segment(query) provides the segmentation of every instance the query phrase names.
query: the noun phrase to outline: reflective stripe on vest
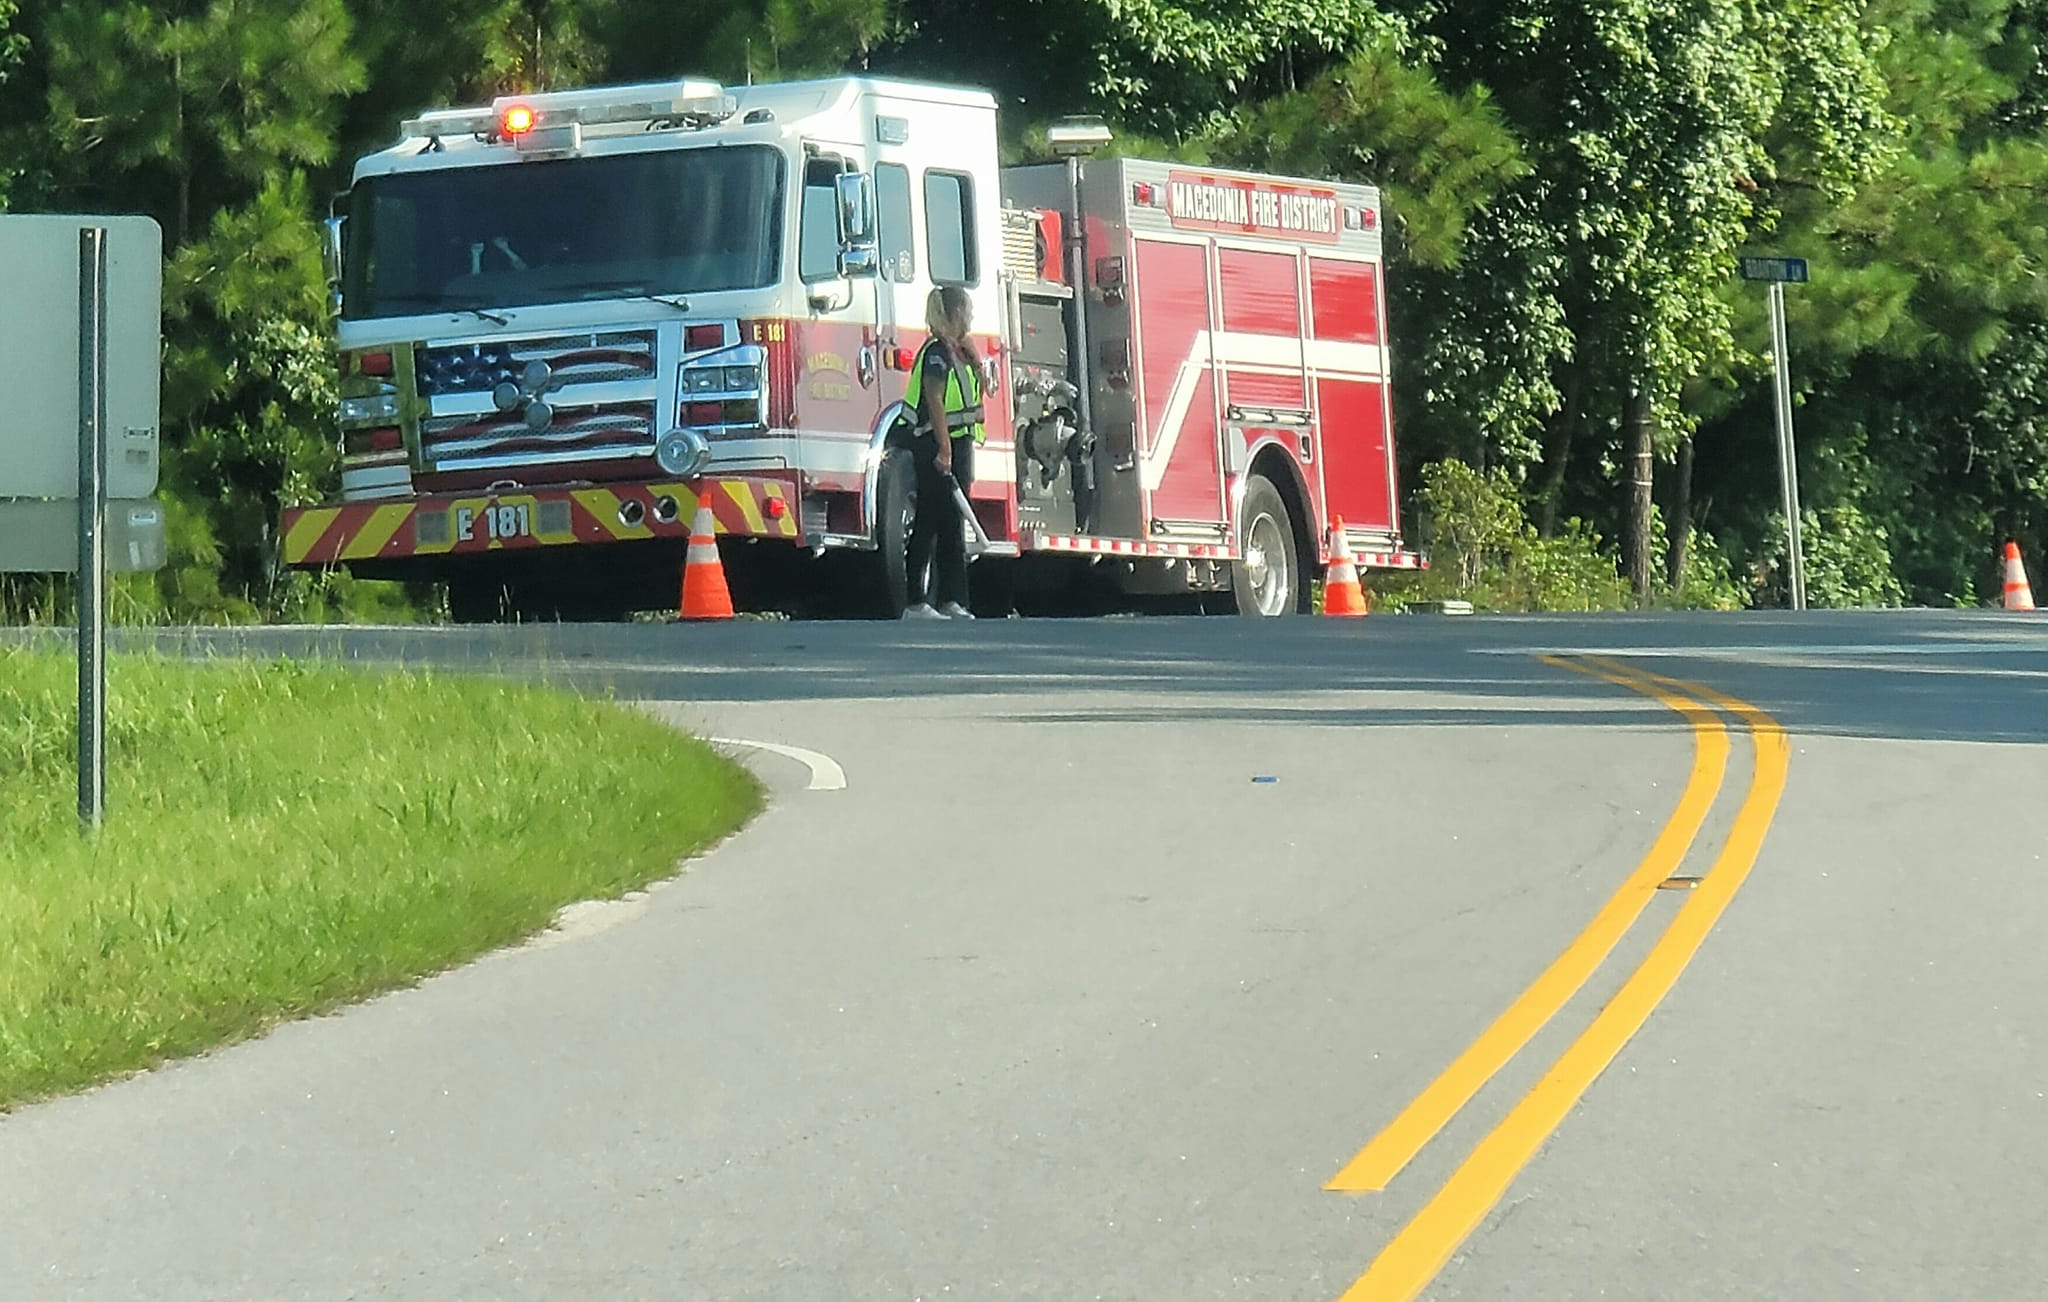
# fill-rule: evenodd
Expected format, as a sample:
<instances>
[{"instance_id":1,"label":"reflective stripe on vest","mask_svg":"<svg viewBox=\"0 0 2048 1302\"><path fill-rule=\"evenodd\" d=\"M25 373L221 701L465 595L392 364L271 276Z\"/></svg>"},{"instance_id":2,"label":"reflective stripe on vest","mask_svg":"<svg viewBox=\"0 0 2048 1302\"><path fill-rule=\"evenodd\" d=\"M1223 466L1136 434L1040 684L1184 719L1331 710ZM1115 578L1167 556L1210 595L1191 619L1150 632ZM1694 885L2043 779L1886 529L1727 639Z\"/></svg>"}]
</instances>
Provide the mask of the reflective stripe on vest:
<instances>
[{"instance_id":1,"label":"reflective stripe on vest","mask_svg":"<svg viewBox=\"0 0 2048 1302\"><path fill-rule=\"evenodd\" d=\"M969 435L980 445L985 439L983 395L979 370L971 366L956 364L948 367L949 375L943 399L949 435ZM931 350L942 346L937 339L926 341L913 364L904 402L916 413L916 429L920 434L931 428L924 408L922 387L926 360Z\"/></svg>"}]
</instances>

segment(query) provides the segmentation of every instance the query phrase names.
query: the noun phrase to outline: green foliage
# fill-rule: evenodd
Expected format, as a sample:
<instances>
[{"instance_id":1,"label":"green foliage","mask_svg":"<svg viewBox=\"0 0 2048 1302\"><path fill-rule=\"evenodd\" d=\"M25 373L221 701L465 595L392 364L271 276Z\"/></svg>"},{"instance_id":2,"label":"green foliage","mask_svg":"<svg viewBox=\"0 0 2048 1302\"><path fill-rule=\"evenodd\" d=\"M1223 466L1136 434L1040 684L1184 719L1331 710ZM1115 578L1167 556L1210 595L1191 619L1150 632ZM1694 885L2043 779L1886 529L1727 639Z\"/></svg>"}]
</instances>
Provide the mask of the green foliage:
<instances>
[{"instance_id":1,"label":"green foliage","mask_svg":"<svg viewBox=\"0 0 2048 1302\"><path fill-rule=\"evenodd\" d=\"M14 30L13 25L19 14L19 7L15 0L0 0L0 87L4 85L23 60L27 47L26 37ZM16 170L4 153L0 153L0 212L7 207L8 192Z\"/></svg>"},{"instance_id":2,"label":"green foliage","mask_svg":"<svg viewBox=\"0 0 2048 1302\"><path fill-rule=\"evenodd\" d=\"M351 51L351 22L344 0L186 0L56 6L36 44L46 59L49 128L57 157L67 162L57 182L62 190L98 205L157 212L174 247L192 238L205 213L237 201L281 171L331 160L342 97L362 87L365 72Z\"/></svg>"},{"instance_id":3,"label":"green foliage","mask_svg":"<svg viewBox=\"0 0 2048 1302\"><path fill-rule=\"evenodd\" d=\"M1807 601L1812 608L1895 607L1904 603L1905 591L1894 575L1887 531L1850 504L1801 513ZM1784 535L1784 515L1778 515L1769 522L1774 526L1771 544L1762 551L1759 604L1782 605L1786 599L1788 549Z\"/></svg>"},{"instance_id":4,"label":"green foliage","mask_svg":"<svg viewBox=\"0 0 2048 1302\"><path fill-rule=\"evenodd\" d=\"M1582 519L1569 518L1549 536L1541 536L1526 518L1520 488L1503 468L1483 473L1455 459L1425 466L1419 496L1431 567L1425 574L1376 576L1371 584L1380 609L1399 609L1413 602L1455 598L1471 601L1476 609L1498 611L1593 611L1626 609L1635 605L1634 596L1618 572L1616 558L1599 533ZM1740 609L1745 603L1728 559L1712 536L1696 529L1682 580L1675 589L1661 586L1652 598L1658 606L1719 610ZM1664 543L1664 527L1660 518L1654 524L1660 554Z\"/></svg>"},{"instance_id":5,"label":"green foliage","mask_svg":"<svg viewBox=\"0 0 2048 1302\"><path fill-rule=\"evenodd\" d=\"M1464 599L1482 611L1589 610L1621 609L1632 600L1598 534L1576 518L1550 537L1541 537L1526 519L1518 487L1501 468L1484 474L1457 460L1446 460L1424 467L1419 497L1424 515L1431 569L1422 575L1377 577L1373 583L1375 600L1393 609L1417 600Z\"/></svg>"},{"instance_id":6,"label":"green foliage","mask_svg":"<svg viewBox=\"0 0 2048 1302\"><path fill-rule=\"evenodd\" d=\"M760 808L759 788L743 770L646 716L537 686L403 674L372 674L293 662L200 664L118 655L109 666L108 825L88 839L73 822L74 676L69 655L0 648L0 1109L263 1031L270 1023L390 989L539 930L563 904L617 894L670 875L680 859L716 842Z\"/></svg>"},{"instance_id":7,"label":"green foliage","mask_svg":"<svg viewBox=\"0 0 2048 1302\"><path fill-rule=\"evenodd\" d=\"M1741 609L1748 605L1747 595L1735 576L1733 562L1712 534L1696 526L1690 534L1683 571L1675 588L1668 583L1668 574L1664 575L1662 590L1653 598L1657 605L1681 609L1728 611ZM1660 510L1653 515L1653 553L1660 557L1667 555L1669 527Z\"/></svg>"},{"instance_id":8,"label":"green foliage","mask_svg":"<svg viewBox=\"0 0 2048 1302\"><path fill-rule=\"evenodd\" d=\"M1060 11L1087 34L1091 93L1136 126L1180 138L1223 125L1231 109L1259 92L1290 91L1321 66L1398 29L1371 0L1041 0L1024 7Z\"/></svg>"}]
</instances>

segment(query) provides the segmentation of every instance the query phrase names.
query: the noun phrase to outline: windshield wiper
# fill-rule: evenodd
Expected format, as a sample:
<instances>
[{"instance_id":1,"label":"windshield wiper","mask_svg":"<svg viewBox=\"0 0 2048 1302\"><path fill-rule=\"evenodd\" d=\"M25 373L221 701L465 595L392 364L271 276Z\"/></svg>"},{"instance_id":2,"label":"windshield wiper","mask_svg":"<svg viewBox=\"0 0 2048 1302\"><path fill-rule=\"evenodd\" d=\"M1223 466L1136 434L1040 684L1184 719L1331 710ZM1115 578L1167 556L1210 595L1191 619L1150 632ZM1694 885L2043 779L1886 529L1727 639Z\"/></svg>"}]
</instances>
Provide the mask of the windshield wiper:
<instances>
[{"instance_id":1,"label":"windshield wiper","mask_svg":"<svg viewBox=\"0 0 2048 1302\"><path fill-rule=\"evenodd\" d=\"M473 315L490 323L501 326L510 324L511 317L478 306L460 303L452 303L440 298L426 295L400 295L381 297L376 305L383 307L405 305L430 311Z\"/></svg>"},{"instance_id":2,"label":"windshield wiper","mask_svg":"<svg viewBox=\"0 0 2048 1302\"><path fill-rule=\"evenodd\" d=\"M687 312L691 310L688 301L679 295L667 295L648 292L642 282L626 281L591 282L575 286L575 291L587 298L602 296L619 296L658 303L678 311Z\"/></svg>"}]
</instances>

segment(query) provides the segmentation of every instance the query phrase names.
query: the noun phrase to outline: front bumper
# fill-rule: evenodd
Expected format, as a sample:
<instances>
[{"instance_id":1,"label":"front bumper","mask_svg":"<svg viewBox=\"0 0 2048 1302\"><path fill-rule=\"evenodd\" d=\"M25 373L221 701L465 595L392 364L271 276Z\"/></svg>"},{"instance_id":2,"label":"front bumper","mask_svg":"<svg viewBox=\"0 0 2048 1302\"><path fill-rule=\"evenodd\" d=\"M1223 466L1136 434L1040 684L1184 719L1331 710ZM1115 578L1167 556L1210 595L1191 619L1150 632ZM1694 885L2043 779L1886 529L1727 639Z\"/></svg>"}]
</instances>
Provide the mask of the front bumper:
<instances>
[{"instance_id":1,"label":"front bumper","mask_svg":"<svg viewBox=\"0 0 2048 1302\"><path fill-rule=\"evenodd\" d=\"M719 534L799 541L798 501L786 480L723 476L696 480L456 494L286 509L281 520L284 564L296 568L325 568L340 564L672 538L687 539L701 498L709 501Z\"/></svg>"}]
</instances>

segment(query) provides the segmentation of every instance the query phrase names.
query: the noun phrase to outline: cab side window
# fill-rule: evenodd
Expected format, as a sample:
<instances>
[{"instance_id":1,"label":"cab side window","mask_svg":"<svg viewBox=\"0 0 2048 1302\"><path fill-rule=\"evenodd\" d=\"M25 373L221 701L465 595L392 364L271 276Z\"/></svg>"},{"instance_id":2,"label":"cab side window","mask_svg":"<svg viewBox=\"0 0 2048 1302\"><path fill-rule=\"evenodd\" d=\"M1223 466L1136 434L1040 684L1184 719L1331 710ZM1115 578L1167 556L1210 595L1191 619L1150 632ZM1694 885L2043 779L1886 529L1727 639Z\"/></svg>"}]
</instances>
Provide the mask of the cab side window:
<instances>
[{"instance_id":1,"label":"cab side window","mask_svg":"<svg viewBox=\"0 0 2048 1302\"><path fill-rule=\"evenodd\" d=\"M839 243L835 181L843 169L837 158L812 158L805 163L800 218L799 256L799 279L808 283L834 279L838 274Z\"/></svg>"},{"instance_id":2,"label":"cab side window","mask_svg":"<svg viewBox=\"0 0 2048 1302\"><path fill-rule=\"evenodd\" d=\"M914 279L916 268L912 227L912 194L908 168L899 164L881 163L874 168L878 215L878 251L883 277L899 282L908 282Z\"/></svg>"},{"instance_id":3,"label":"cab side window","mask_svg":"<svg viewBox=\"0 0 2048 1302\"><path fill-rule=\"evenodd\" d=\"M971 177L958 173L927 171L923 180L927 229L927 255L932 282L939 285L974 286L979 278Z\"/></svg>"}]
</instances>

